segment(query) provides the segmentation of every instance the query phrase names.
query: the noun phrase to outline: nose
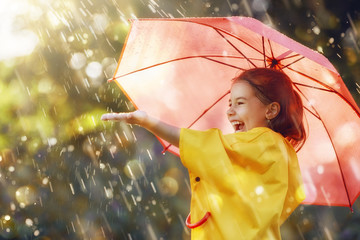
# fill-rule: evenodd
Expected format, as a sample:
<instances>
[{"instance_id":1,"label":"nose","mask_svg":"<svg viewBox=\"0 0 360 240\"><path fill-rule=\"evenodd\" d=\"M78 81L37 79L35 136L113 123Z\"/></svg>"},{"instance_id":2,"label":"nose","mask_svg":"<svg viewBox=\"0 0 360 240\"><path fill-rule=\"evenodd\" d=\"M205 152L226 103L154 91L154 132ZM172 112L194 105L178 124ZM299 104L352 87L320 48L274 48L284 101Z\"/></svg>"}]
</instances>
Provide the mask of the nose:
<instances>
[{"instance_id":1,"label":"nose","mask_svg":"<svg viewBox=\"0 0 360 240\"><path fill-rule=\"evenodd\" d=\"M234 114L234 110L233 109L231 105L227 111L227 115L230 116Z\"/></svg>"}]
</instances>

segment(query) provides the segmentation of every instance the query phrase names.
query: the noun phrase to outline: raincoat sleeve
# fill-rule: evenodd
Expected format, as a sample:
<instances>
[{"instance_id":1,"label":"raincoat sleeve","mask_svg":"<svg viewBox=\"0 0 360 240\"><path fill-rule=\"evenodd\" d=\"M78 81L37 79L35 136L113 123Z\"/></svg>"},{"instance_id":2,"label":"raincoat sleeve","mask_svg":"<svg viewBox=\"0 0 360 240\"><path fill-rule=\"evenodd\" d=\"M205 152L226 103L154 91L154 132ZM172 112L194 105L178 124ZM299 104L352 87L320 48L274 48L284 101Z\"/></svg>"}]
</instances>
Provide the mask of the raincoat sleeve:
<instances>
[{"instance_id":1,"label":"raincoat sleeve","mask_svg":"<svg viewBox=\"0 0 360 240\"><path fill-rule=\"evenodd\" d=\"M223 135L219 129L212 129L205 131L198 131L186 129L181 129L180 140L180 155L182 163L189 171L190 181L192 190L191 213L200 219L205 211L210 211L212 215L212 222L207 225L213 229L217 229L218 237L225 239L250 239L259 237L265 239L271 235L270 239L280 239L279 226L292 212L304 198L301 176L295 151L287 141L280 135L267 128L258 128L245 133ZM208 239L213 239L214 233Z\"/></svg>"}]
</instances>

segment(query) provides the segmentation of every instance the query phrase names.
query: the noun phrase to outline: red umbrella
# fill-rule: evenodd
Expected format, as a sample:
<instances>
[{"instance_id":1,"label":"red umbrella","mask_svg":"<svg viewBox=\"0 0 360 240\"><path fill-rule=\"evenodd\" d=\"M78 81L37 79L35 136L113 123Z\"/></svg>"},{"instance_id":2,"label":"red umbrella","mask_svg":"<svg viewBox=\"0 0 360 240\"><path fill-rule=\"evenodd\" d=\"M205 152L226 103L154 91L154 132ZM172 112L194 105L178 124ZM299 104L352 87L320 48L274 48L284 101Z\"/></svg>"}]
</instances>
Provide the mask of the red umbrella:
<instances>
[{"instance_id":1,"label":"red umbrella","mask_svg":"<svg viewBox=\"0 0 360 240\"><path fill-rule=\"evenodd\" d=\"M353 204L360 192L360 149L355 144L360 141L360 116L359 109L335 68L324 56L300 44L254 19L242 17L223 18L148 19L132 20L132 26L122 53L118 67L113 78L137 108L149 112L153 116L173 125L201 130L212 128L219 128L225 133L234 132L227 119L228 97L231 79L244 70L256 67L264 67L281 69L292 79L294 88L301 94L304 105L308 137L303 147L299 150L298 155L307 197L303 203L310 204L349 206ZM160 139L165 148L177 154L178 149Z\"/></svg>"}]
</instances>

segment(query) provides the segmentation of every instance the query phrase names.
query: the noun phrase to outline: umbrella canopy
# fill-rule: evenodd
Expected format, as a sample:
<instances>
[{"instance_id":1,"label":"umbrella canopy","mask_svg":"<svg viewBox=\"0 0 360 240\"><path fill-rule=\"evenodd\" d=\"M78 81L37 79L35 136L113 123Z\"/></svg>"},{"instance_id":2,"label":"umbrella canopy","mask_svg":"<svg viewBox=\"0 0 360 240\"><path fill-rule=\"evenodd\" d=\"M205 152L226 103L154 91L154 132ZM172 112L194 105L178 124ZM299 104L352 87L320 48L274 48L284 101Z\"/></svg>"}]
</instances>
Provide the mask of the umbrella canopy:
<instances>
[{"instance_id":1,"label":"umbrella canopy","mask_svg":"<svg viewBox=\"0 0 360 240\"><path fill-rule=\"evenodd\" d=\"M360 187L360 149L355 144L360 141L360 116L359 109L335 68L324 56L300 44L271 28L252 18L240 17L223 18L148 19L132 20L132 26L122 53L114 79L137 108L148 112L153 116L175 126L203 130L210 128L219 128L226 134L234 131L227 119L226 112L228 108L229 92L232 78L247 69L258 67L276 68L282 70L292 79L294 89L300 93L305 109L304 119L307 130L307 140L298 153L306 194L305 204L351 206L359 195ZM160 139L163 145L174 153L178 153L178 149Z\"/></svg>"}]
</instances>

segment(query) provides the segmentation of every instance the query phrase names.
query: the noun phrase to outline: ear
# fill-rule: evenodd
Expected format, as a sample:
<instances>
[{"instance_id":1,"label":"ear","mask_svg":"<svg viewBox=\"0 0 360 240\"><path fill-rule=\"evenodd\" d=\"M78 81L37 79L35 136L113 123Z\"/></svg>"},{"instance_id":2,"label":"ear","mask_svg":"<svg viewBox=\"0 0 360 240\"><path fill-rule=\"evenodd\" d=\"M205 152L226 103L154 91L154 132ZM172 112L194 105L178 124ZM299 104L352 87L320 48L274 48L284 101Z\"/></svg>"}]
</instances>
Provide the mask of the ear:
<instances>
[{"instance_id":1,"label":"ear","mask_svg":"<svg viewBox=\"0 0 360 240\"><path fill-rule=\"evenodd\" d=\"M266 119L270 120L276 117L280 112L280 104L277 102L273 102L269 104L268 103L265 115Z\"/></svg>"}]
</instances>

